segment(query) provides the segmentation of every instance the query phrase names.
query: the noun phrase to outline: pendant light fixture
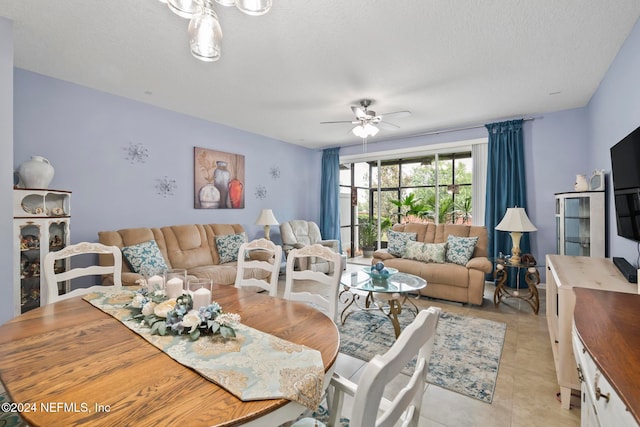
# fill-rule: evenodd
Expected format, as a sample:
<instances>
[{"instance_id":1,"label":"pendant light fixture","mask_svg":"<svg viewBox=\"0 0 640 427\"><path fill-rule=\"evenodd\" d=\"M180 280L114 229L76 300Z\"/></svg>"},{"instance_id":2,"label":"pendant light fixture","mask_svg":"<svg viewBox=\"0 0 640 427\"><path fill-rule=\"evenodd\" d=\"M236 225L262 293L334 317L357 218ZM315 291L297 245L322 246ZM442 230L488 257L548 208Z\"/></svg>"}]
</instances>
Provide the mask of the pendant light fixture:
<instances>
[{"instance_id":1,"label":"pendant light fixture","mask_svg":"<svg viewBox=\"0 0 640 427\"><path fill-rule=\"evenodd\" d=\"M162 3L167 3L169 9L177 15L190 20L188 30L191 52L194 57L205 62L217 61L221 55L221 47L222 33L217 14L214 9L214 0L158 0ZM272 5L272 0L215 0L215 2L223 6L235 6L244 13L251 16L259 16L268 12Z\"/></svg>"},{"instance_id":2,"label":"pendant light fixture","mask_svg":"<svg viewBox=\"0 0 640 427\"><path fill-rule=\"evenodd\" d=\"M190 19L197 14L201 13L203 8L202 0L167 0L168 8L177 15L181 17L186 19Z\"/></svg>"},{"instance_id":3,"label":"pendant light fixture","mask_svg":"<svg viewBox=\"0 0 640 427\"><path fill-rule=\"evenodd\" d=\"M205 0L203 11L192 18L189 24L188 30L191 52L194 57L202 61L209 62L220 60L221 48L222 32L217 15L213 8L212 0Z\"/></svg>"}]
</instances>

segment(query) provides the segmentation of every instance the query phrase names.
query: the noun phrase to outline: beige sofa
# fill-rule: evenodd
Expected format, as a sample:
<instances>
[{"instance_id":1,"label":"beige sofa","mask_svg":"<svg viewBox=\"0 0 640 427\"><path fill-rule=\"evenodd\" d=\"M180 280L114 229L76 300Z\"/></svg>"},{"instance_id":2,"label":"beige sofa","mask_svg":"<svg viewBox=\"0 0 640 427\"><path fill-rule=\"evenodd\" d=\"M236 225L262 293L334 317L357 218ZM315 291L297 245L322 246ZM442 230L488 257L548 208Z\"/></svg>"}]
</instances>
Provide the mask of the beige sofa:
<instances>
[{"instance_id":1,"label":"beige sofa","mask_svg":"<svg viewBox=\"0 0 640 427\"><path fill-rule=\"evenodd\" d=\"M427 286L420 291L421 295L441 299L478 305L482 305L485 281L485 274L492 272L493 264L487 257L488 234L485 227L447 224L431 224L409 223L393 225L392 230L401 232L416 233L416 241L426 243L441 243L446 242L449 235L464 237L478 237L478 241L471 258L465 266L452 263L427 263L415 260L402 258L392 255L385 249L374 252L372 263L382 262L388 267L396 268L400 271L424 278L427 282Z\"/></svg>"},{"instance_id":2,"label":"beige sofa","mask_svg":"<svg viewBox=\"0 0 640 427\"><path fill-rule=\"evenodd\" d=\"M155 240L168 268L183 268L187 270L187 274L193 276L212 279L214 284L234 284L236 277L236 261L221 263L216 244L216 236L244 233L243 227L238 224L189 224L152 228L145 227L124 229L116 231L102 231L98 233L100 243L107 245L115 245L121 248ZM127 260L123 259L122 285L136 285L136 280L141 279L141 275L132 271ZM100 265L111 265L109 258L101 256L99 260ZM110 284L111 277L106 277L102 280L105 285Z\"/></svg>"}]
</instances>

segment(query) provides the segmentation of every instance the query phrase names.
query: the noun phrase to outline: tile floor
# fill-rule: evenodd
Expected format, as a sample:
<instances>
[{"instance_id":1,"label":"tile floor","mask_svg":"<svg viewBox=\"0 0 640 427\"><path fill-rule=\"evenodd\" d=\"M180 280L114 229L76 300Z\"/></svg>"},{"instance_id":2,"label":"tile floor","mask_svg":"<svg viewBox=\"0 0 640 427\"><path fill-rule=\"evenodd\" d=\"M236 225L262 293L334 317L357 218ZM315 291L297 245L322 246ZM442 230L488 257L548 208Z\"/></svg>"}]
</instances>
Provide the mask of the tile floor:
<instances>
[{"instance_id":1,"label":"tile floor","mask_svg":"<svg viewBox=\"0 0 640 427\"><path fill-rule=\"evenodd\" d=\"M579 398L575 398L574 408L565 411L555 397L558 390L552 352L550 345L545 315L544 284L540 288L541 303L539 315L533 314L531 307L523 301L512 299L505 300L496 308L493 303L494 283L486 282L484 304L480 307L429 299L423 297L416 301L417 305L426 307L435 305L446 311L504 322L508 325L492 405L432 385L428 386L425 395L420 426L444 426L451 427L474 426L518 427L531 426L580 426ZM337 363L337 371L356 382L365 362L340 353ZM388 385L388 393L393 393L408 377L400 375L395 383ZM363 268L361 264L348 264L348 270ZM283 282L279 289L285 288Z\"/></svg>"}]
</instances>

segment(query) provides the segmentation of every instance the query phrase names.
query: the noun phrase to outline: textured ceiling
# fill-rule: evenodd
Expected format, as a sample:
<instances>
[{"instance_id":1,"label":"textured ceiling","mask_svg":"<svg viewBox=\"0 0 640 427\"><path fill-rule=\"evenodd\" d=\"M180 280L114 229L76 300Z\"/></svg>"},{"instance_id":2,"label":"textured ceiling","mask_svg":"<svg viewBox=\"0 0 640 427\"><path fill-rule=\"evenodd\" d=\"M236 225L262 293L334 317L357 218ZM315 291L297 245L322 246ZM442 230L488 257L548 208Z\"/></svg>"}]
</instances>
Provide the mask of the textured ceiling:
<instances>
[{"instance_id":1,"label":"textured ceiling","mask_svg":"<svg viewBox=\"0 0 640 427\"><path fill-rule=\"evenodd\" d=\"M166 5L156 0L0 0L0 15L14 21L15 66L24 69L309 148L321 148L360 143L350 132L351 124L319 124L323 121L352 120L351 106L364 97L375 100L370 108L380 113L409 109L413 115L393 121L401 129L381 131L373 140L387 140L439 130L483 124L490 121L585 106L640 15L640 0L601 0L274 0L273 10L261 17L248 17L236 9L216 5L224 36L221 60L209 64L198 61L188 53L187 21L171 13Z\"/></svg>"}]
</instances>

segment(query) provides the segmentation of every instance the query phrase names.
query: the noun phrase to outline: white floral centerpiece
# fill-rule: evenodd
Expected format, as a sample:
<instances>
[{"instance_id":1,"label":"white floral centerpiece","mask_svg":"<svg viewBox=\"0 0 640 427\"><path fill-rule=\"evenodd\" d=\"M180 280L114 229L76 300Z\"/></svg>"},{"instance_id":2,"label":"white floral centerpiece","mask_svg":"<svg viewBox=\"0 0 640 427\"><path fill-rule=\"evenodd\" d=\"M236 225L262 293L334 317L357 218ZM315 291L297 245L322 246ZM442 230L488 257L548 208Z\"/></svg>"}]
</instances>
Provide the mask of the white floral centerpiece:
<instances>
[{"instance_id":1,"label":"white floral centerpiece","mask_svg":"<svg viewBox=\"0 0 640 427\"><path fill-rule=\"evenodd\" d=\"M202 335L219 335L224 338L234 338L236 335L233 327L240 323L240 315L233 313L225 313L217 302L213 301L210 305L201 307L197 311L193 307L192 295L184 294L176 298L168 299L163 291L159 290L153 291L143 288L136 292L130 306L140 312L132 317L141 320L151 328L151 333L164 336L168 334L177 335L188 335L191 340L196 340Z\"/></svg>"}]
</instances>

